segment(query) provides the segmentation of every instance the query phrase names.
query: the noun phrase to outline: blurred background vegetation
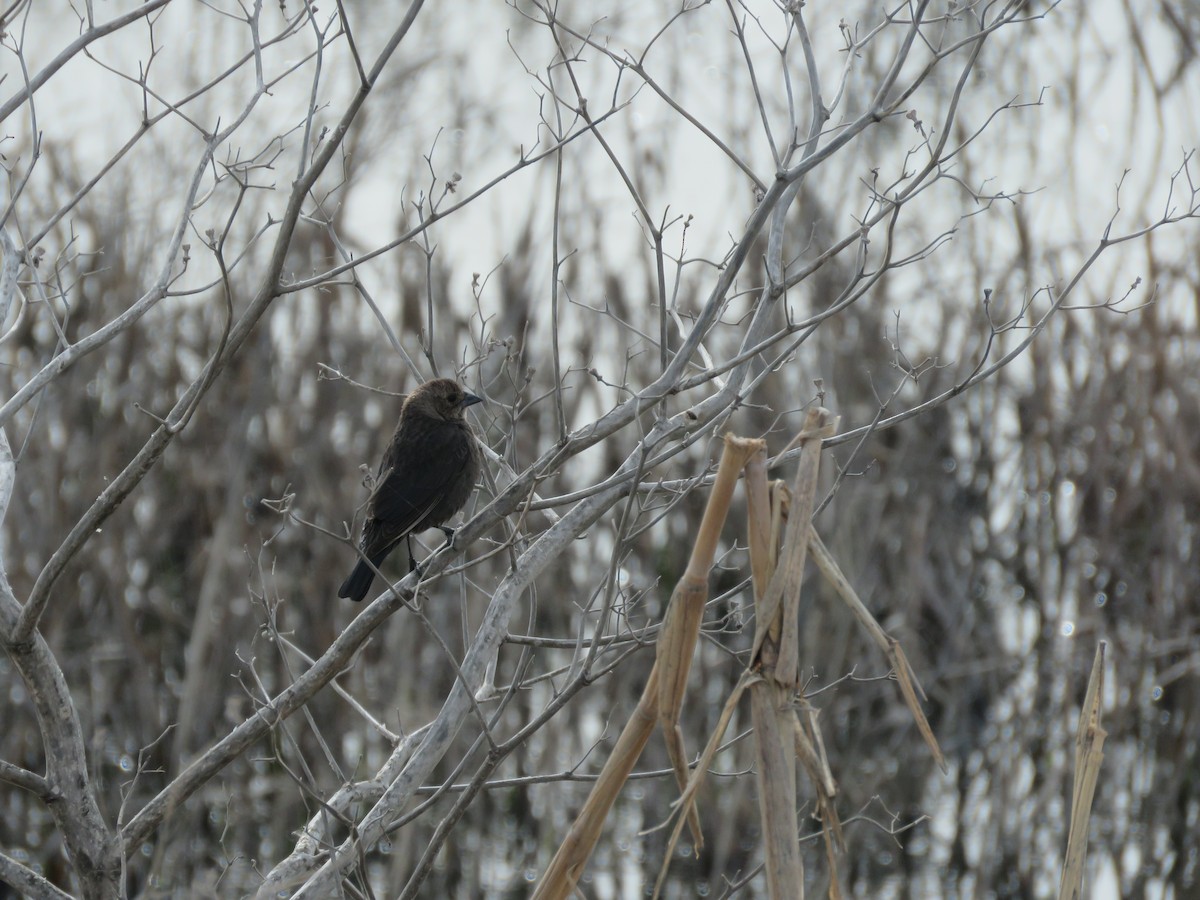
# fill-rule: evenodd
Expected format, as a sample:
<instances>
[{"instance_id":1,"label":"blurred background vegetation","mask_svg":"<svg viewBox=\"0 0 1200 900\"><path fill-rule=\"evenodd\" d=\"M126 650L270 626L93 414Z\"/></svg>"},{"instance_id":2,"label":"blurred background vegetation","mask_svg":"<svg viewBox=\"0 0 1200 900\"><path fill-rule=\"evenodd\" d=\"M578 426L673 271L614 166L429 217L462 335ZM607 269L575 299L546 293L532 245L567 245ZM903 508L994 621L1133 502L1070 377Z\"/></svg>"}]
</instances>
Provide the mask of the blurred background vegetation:
<instances>
[{"instance_id":1,"label":"blurred background vegetation","mask_svg":"<svg viewBox=\"0 0 1200 900\"><path fill-rule=\"evenodd\" d=\"M1110 642L1106 758L1091 824L1090 882L1123 897L1184 898L1200 892L1200 620L1195 530L1200 509L1199 228L1188 220L1111 248L1024 354L960 397L830 449L829 501L815 523L862 597L905 648L929 696L928 713L951 767L940 772L898 702L884 662L816 576L808 584L801 655L836 779L847 841L840 879L856 897L1046 897L1056 890L1069 806L1075 720L1097 640ZM402 392L432 374L457 375L488 400L473 419L478 435L517 472L559 440L556 387L571 431L593 421L661 371L654 243L603 146L587 135L516 174L412 241L324 284L282 295L149 476L69 565L42 625L76 697L102 809L113 819L140 806L305 665L276 635L316 657L361 609L334 599L355 554L349 545L298 520L344 534L393 427ZM895 227L895 259L912 257L780 359L765 354L759 381L724 425L782 450L820 388L843 433L911 409L965 381L993 340L989 364L1011 348L1102 239L1125 168L1114 235L1154 223L1196 128L1200 15L1192 3L1070 3L992 36L969 80L951 140L969 143L947 176L907 206ZM436 202L456 203L529 151L557 120L546 82L569 97L572 89L535 7L462 3L428 8L321 189L329 228L306 220L291 245L284 278L305 279L396 238ZM163 263L163 223L176 214L199 139L176 120L157 127L58 220L55 213L139 127L141 91L82 57L38 95L41 157L4 227L40 237L46 300L32 298L1 347L0 387L9 398L67 342L95 332L140 296ZM192 266L173 296L59 376L7 425L19 472L3 531L7 576L21 599L66 533L171 408L220 340L225 311L203 230L223 227L237 194L226 179L192 215ZM297 830L342 783L374 774L392 748L351 706L327 690L175 811L128 867L133 896L241 896L291 850ZM670 484L618 505L538 579L499 659L498 684L521 678L495 729L510 735L546 708L607 590L617 599L610 632L633 637L657 622L690 548L718 444L708 433L642 478ZM654 662L649 640L569 702L511 756L453 829L421 896L523 898L562 837ZM756 200L752 182L646 87L601 129L663 230L676 348ZM787 91L767 35L787 34L774 5L711 3L681 14L646 57L646 71L769 183L775 170L734 23L743 22L767 118L786 123ZM811 174L789 216L789 258L815 260L904 168L957 89L955 67L924 84L912 110L866 133ZM761 896L760 849L747 741L731 739L699 804L710 844L675 860L668 896ZM403 611L380 628L339 684L396 733L428 722L456 677L441 648ZM731 517L682 725L693 752L711 732L752 638L742 513ZM303 73L280 84L224 160L266 150L229 238L249 251L230 279L235 310L254 292L261 245L251 241L294 175L309 82ZM658 866L674 785L656 737L584 879L588 897L640 896ZM202 5L168 5L154 26L165 95L200 86L245 50L245 26ZM423 609L452 651L460 656L510 559L497 532L467 550L470 569L437 582ZM36 799L5 785L0 848L71 889L55 823ZM449 790L367 856L351 888L395 895L456 796ZM559 468L537 486L544 498L600 483L632 453L655 416L684 410L702 384ZM643 49L672 13L619 3L561 12L616 54ZM0 656L0 757L39 772L43 751L21 679ZM32 69L71 39L74 22L53 4L10 18L4 99L19 87L13 22L25 22ZM830 90L846 61L841 31L877 23L878 10L813 4L804 10ZM762 279L764 246L743 271L705 350L718 362L732 356ZM849 250L787 293L794 319L822 309L858 276ZM582 47L591 113L632 94L637 77ZM845 117L864 109L890 55L864 52L846 83ZM333 43L319 100L336 113L354 85L344 43ZM5 121L9 198L32 148L24 106ZM462 783L486 750L466 728L437 778ZM125 42L149 58L145 24L96 47L96 59L136 72ZM377 4L345 3L365 58L375 51ZM208 92L188 115L209 125L229 106L236 82ZM803 848L814 895L828 884L819 840ZM555 385L550 298L557 277L561 383ZM414 365L404 362L363 297L368 293ZM534 511L511 525L531 538L548 523ZM794 90L804 92L802 56L787 48ZM496 492L485 482L467 515ZM728 734L749 726L743 707Z\"/></svg>"}]
</instances>

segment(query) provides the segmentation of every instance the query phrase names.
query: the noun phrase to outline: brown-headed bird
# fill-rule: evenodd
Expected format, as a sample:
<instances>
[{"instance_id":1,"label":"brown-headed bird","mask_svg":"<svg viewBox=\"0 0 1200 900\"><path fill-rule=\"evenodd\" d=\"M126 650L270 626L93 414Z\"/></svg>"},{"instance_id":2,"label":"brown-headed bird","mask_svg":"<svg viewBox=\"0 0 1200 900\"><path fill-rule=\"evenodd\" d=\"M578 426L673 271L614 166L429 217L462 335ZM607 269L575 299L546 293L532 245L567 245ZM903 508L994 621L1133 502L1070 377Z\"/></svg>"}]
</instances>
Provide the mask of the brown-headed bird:
<instances>
[{"instance_id":1,"label":"brown-headed bird","mask_svg":"<svg viewBox=\"0 0 1200 900\"><path fill-rule=\"evenodd\" d=\"M362 553L377 569L400 541L415 532L434 527L441 528L450 539L453 532L442 525L464 506L474 487L480 471L480 451L463 414L466 408L482 401L451 379L427 381L409 394L403 404L397 427L382 460L374 489L369 501L360 544ZM362 558L339 588L338 596L358 602L366 596L374 579L374 571Z\"/></svg>"}]
</instances>

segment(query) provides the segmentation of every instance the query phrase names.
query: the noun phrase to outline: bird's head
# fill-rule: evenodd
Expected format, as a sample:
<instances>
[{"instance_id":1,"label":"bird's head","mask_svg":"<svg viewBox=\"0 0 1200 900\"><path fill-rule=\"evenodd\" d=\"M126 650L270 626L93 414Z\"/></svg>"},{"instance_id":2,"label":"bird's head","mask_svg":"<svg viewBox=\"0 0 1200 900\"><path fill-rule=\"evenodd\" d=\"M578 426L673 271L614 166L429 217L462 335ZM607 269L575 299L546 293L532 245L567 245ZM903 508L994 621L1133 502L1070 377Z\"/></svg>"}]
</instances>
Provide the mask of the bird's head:
<instances>
[{"instance_id":1,"label":"bird's head","mask_svg":"<svg viewBox=\"0 0 1200 900\"><path fill-rule=\"evenodd\" d=\"M454 380L445 378L431 380L421 385L410 394L404 405L404 412L418 414L441 420L462 420L465 408L480 402L480 398L468 392Z\"/></svg>"}]
</instances>

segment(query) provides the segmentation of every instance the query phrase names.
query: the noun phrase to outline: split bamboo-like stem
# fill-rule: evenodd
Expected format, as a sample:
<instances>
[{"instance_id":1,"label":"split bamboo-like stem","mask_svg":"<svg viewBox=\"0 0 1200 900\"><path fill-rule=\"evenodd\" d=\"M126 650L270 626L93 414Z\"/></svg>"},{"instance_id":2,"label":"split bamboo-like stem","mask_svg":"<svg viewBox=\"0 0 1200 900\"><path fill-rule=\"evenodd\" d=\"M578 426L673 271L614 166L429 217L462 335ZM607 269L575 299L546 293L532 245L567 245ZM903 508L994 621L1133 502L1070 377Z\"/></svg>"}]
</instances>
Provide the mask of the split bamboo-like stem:
<instances>
[{"instance_id":1,"label":"split bamboo-like stem","mask_svg":"<svg viewBox=\"0 0 1200 900\"><path fill-rule=\"evenodd\" d=\"M796 803L796 788L792 698L794 692L788 687L763 677L750 686L750 706L754 733L756 776L764 849L764 866L769 897L773 900L803 900L803 867L799 849L799 826Z\"/></svg>"},{"instance_id":2,"label":"split bamboo-like stem","mask_svg":"<svg viewBox=\"0 0 1200 900\"><path fill-rule=\"evenodd\" d=\"M1078 900L1083 896L1082 889L1090 814L1103 756L1103 746L1107 733L1101 726L1105 656L1107 644L1103 640L1097 646L1086 695L1080 715L1076 739L1075 772L1067 852L1060 884L1059 900Z\"/></svg>"},{"instance_id":3,"label":"split bamboo-like stem","mask_svg":"<svg viewBox=\"0 0 1200 900\"><path fill-rule=\"evenodd\" d=\"M803 898L803 867L799 849L799 825L796 804L796 715L792 701L799 687L799 617L800 595L819 474L822 437L833 432L829 411L819 408L808 412L799 438L803 443L791 494L783 546L765 591L756 594L756 636L750 664L761 675L749 687L756 760L755 771L764 846L764 865L769 897L775 900ZM761 495L751 488L751 541L763 533Z\"/></svg>"},{"instance_id":4,"label":"split bamboo-like stem","mask_svg":"<svg viewBox=\"0 0 1200 900\"><path fill-rule=\"evenodd\" d=\"M768 636L772 638L772 655L778 654L777 658L762 661L763 665L772 667L772 677L780 683L799 689L799 596L808 550L808 537L817 488L822 439L833 432L830 412L818 407L807 414L799 439L803 442L792 490L783 547L766 591L756 603L757 626L752 659L756 660ZM776 615L782 608L782 616Z\"/></svg>"}]
</instances>

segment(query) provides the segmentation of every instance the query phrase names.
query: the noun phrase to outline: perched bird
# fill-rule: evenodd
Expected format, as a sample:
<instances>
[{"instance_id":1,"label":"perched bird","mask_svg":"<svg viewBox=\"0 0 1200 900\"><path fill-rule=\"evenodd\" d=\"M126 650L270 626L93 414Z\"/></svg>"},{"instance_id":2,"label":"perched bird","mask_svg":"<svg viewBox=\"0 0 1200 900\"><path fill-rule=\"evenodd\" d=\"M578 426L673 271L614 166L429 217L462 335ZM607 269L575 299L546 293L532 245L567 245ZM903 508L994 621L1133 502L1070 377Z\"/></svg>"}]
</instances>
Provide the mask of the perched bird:
<instances>
[{"instance_id":1,"label":"perched bird","mask_svg":"<svg viewBox=\"0 0 1200 900\"><path fill-rule=\"evenodd\" d=\"M360 544L362 554L377 568L402 539L410 538L411 533L434 527L442 528L449 540L454 532L442 525L464 506L474 487L481 468L478 444L463 416L465 408L482 401L452 380L442 378L423 383L407 396L394 434L383 457L372 494L369 499ZM358 602L366 596L374 579L374 571L362 558L339 588L338 596Z\"/></svg>"}]
</instances>

